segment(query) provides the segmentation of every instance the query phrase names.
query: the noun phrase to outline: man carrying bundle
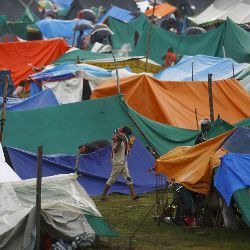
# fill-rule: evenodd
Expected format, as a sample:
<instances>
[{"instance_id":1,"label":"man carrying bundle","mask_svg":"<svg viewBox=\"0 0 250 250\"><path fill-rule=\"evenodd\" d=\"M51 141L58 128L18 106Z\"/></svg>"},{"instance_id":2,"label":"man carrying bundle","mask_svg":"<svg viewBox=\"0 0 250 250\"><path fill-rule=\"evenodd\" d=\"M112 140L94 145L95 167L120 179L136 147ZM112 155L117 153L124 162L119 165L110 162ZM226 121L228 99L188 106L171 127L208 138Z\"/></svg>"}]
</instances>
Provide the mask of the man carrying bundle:
<instances>
[{"instance_id":1,"label":"man carrying bundle","mask_svg":"<svg viewBox=\"0 0 250 250\"><path fill-rule=\"evenodd\" d=\"M110 177L107 181L102 196L101 194L101 199L102 201L107 199L106 197L107 193L110 188L115 182L119 175L123 175L122 176L125 180L127 185L128 185L132 198L132 200L135 200L141 197L134 192L133 182L131 177L129 171L127 163L127 158L129 154L135 139L135 137L130 138L130 137L132 133L130 129L131 128L125 127L117 129L114 134L112 138L112 152L111 157L112 167L112 171Z\"/></svg>"}]
</instances>

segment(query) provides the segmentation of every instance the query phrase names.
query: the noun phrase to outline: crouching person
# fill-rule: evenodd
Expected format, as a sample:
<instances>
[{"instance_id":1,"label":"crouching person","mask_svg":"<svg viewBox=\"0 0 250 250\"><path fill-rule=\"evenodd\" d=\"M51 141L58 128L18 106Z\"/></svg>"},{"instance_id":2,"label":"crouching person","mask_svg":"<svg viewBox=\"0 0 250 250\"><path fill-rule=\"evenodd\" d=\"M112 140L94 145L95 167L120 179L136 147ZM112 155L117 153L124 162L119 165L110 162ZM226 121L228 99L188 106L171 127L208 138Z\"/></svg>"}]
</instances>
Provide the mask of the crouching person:
<instances>
[{"instance_id":1,"label":"crouching person","mask_svg":"<svg viewBox=\"0 0 250 250\"><path fill-rule=\"evenodd\" d=\"M128 185L132 198L132 200L135 200L141 197L135 193L132 179L129 172L127 161L127 157L129 154L135 138L134 137L130 138L132 132L131 132L130 128L126 127L124 127L116 130L112 138L112 152L111 156L112 170L110 177L107 181L103 192L101 196L102 201L107 199L106 195L111 186L115 183L119 175L121 175L125 180L127 185Z\"/></svg>"}]
</instances>

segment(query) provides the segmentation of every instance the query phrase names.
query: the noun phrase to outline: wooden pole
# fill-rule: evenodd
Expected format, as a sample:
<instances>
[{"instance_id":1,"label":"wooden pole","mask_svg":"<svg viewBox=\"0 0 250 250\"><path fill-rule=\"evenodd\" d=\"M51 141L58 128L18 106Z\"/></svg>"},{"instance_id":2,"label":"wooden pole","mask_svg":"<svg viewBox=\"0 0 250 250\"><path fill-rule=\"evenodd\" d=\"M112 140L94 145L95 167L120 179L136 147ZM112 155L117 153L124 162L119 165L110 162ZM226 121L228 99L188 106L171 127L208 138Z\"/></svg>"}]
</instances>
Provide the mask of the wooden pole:
<instances>
[{"instance_id":1,"label":"wooden pole","mask_svg":"<svg viewBox=\"0 0 250 250\"><path fill-rule=\"evenodd\" d=\"M194 80L193 75L193 68L194 62L192 60L192 82Z\"/></svg>"},{"instance_id":2,"label":"wooden pole","mask_svg":"<svg viewBox=\"0 0 250 250\"><path fill-rule=\"evenodd\" d=\"M212 74L208 74L208 87L209 101L210 117L211 122L215 121L214 120L214 116L213 101L212 85Z\"/></svg>"},{"instance_id":3,"label":"wooden pole","mask_svg":"<svg viewBox=\"0 0 250 250\"><path fill-rule=\"evenodd\" d=\"M232 63L233 76L234 79L235 77L235 75L234 64Z\"/></svg>"},{"instance_id":4,"label":"wooden pole","mask_svg":"<svg viewBox=\"0 0 250 250\"><path fill-rule=\"evenodd\" d=\"M153 12L152 13L150 27L148 35L147 44L146 57L145 68L145 72L147 72L148 65L148 61L150 53L150 52L151 36L153 24L154 15L155 11L156 4L156 0L154 0L153 8Z\"/></svg>"},{"instance_id":5,"label":"wooden pole","mask_svg":"<svg viewBox=\"0 0 250 250\"><path fill-rule=\"evenodd\" d=\"M110 42L111 49L111 53L113 57L115 65L116 77L117 86L117 90L118 94L122 93L120 91L120 83L118 69L117 61L115 57L113 49L111 44Z\"/></svg>"},{"instance_id":6,"label":"wooden pole","mask_svg":"<svg viewBox=\"0 0 250 250\"><path fill-rule=\"evenodd\" d=\"M195 116L196 120L197 130L199 130L198 117L197 109L195 107Z\"/></svg>"},{"instance_id":7,"label":"wooden pole","mask_svg":"<svg viewBox=\"0 0 250 250\"><path fill-rule=\"evenodd\" d=\"M75 174L79 175L78 174L78 167L80 155L80 149L78 149L76 158L75 167Z\"/></svg>"},{"instance_id":8,"label":"wooden pole","mask_svg":"<svg viewBox=\"0 0 250 250\"><path fill-rule=\"evenodd\" d=\"M3 101L2 105L1 114L1 120L0 137L0 142L2 143L3 136L3 132L5 120L6 105L7 101L7 93L9 80L9 76L7 72L6 73L5 77L4 90Z\"/></svg>"},{"instance_id":9,"label":"wooden pole","mask_svg":"<svg viewBox=\"0 0 250 250\"><path fill-rule=\"evenodd\" d=\"M41 193L42 175L42 161L43 147L41 144L38 148L37 155L37 173L36 192L36 250L39 250L40 248L40 234L41 216Z\"/></svg>"}]
</instances>

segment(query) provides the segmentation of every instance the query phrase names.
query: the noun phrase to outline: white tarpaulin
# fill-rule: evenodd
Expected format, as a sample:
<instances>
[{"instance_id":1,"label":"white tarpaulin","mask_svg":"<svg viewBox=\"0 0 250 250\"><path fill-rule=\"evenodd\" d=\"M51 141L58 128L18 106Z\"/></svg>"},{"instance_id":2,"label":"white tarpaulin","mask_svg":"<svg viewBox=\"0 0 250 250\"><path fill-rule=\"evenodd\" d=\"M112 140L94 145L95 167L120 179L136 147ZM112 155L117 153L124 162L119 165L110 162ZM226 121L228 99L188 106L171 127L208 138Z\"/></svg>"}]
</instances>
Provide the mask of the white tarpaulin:
<instances>
[{"instance_id":1,"label":"white tarpaulin","mask_svg":"<svg viewBox=\"0 0 250 250\"><path fill-rule=\"evenodd\" d=\"M211 5L200 14L198 16L188 18L191 20L195 23L199 25L220 20L226 20L228 16L231 19L236 23L240 24L249 23L250 21L250 0L215 0Z\"/></svg>"}]
</instances>

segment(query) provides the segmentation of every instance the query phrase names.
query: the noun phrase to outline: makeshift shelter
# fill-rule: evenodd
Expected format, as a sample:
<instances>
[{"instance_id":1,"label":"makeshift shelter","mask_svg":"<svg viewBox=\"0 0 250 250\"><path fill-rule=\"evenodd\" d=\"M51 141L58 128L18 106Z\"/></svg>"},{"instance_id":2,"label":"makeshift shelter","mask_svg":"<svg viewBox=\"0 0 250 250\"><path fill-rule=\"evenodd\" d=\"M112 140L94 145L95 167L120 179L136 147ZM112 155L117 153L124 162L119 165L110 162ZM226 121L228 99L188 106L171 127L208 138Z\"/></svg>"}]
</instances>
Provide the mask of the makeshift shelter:
<instances>
[{"instance_id":1,"label":"makeshift shelter","mask_svg":"<svg viewBox=\"0 0 250 250\"><path fill-rule=\"evenodd\" d=\"M12 92L13 94L14 88L14 87L11 76L11 71L9 70L0 70L0 96L3 96L4 94L5 81L5 77L6 75L10 76L8 78L8 83L7 96L11 96Z\"/></svg>"},{"instance_id":2,"label":"makeshift shelter","mask_svg":"<svg viewBox=\"0 0 250 250\"><path fill-rule=\"evenodd\" d=\"M73 0L71 7L69 11L66 16L66 19L71 19L75 18L78 12L79 11L83 9L89 9L92 7L96 7L103 6L107 11L113 5L119 6L121 8L131 11L135 11L137 10L137 6L134 0L125 0L127 1L119 0L104 0L106 1L98 0L94 0L90 1L86 0Z\"/></svg>"},{"instance_id":3,"label":"makeshift shelter","mask_svg":"<svg viewBox=\"0 0 250 250\"><path fill-rule=\"evenodd\" d=\"M226 20L228 17L236 23L240 24L249 23L250 21L250 2L247 0L226 0L228 1L220 0L215 0L212 4L201 13L195 17L191 17L190 20L199 25L211 24L212 23Z\"/></svg>"},{"instance_id":4,"label":"makeshift shelter","mask_svg":"<svg viewBox=\"0 0 250 250\"><path fill-rule=\"evenodd\" d=\"M77 20L79 19L69 20L49 19L44 19L36 22L36 24L39 28L42 33L42 34L45 39L52 38L63 38L67 41L70 46L76 45L77 41L77 38L79 34L79 31L75 31L74 28L78 25L84 24L91 25L91 22L86 20Z\"/></svg>"},{"instance_id":5,"label":"makeshift shelter","mask_svg":"<svg viewBox=\"0 0 250 250\"><path fill-rule=\"evenodd\" d=\"M17 100L13 98L8 98L7 103L7 110L15 110L20 111L36 109L41 108L50 107L59 105L59 103L52 90L48 89L31 97L25 99L21 99ZM0 98L0 103L2 103L2 98ZM10 100L13 99L15 100Z\"/></svg>"},{"instance_id":6,"label":"makeshift shelter","mask_svg":"<svg viewBox=\"0 0 250 250\"><path fill-rule=\"evenodd\" d=\"M53 40L39 41L22 42L6 43L0 43L0 52L1 56L0 63L0 70L7 68L11 70L13 82L16 87L19 84L21 80L25 80L29 75L33 73L31 66L40 67L44 66L49 64L63 54L68 49L68 45L66 43L63 39L51 39Z\"/></svg>"},{"instance_id":7,"label":"makeshift shelter","mask_svg":"<svg viewBox=\"0 0 250 250\"><path fill-rule=\"evenodd\" d=\"M53 238L58 240L73 241L76 236L82 235L85 240L83 245L88 246L94 241L96 235L116 236L103 219L100 213L92 200L81 186L77 182L75 173L70 175L61 175L43 178L42 183L41 201L42 209L41 214L42 226L42 230ZM0 184L1 195L1 200L4 200L1 205L1 211L0 216L1 220L0 235L0 248L5 249L34 249L36 238L35 210L36 202L36 179L28 179L30 180L4 183Z\"/></svg>"},{"instance_id":8,"label":"makeshift shelter","mask_svg":"<svg viewBox=\"0 0 250 250\"><path fill-rule=\"evenodd\" d=\"M65 63L51 69L45 70L42 72L30 76L32 82L31 85L31 90L33 90L31 94L35 94L35 87L40 91L48 88L52 89L54 93L58 99L62 104L70 103L84 100L85 93L87 95L89 100L92 90L99 86L105 82L105 80L112 79L116 78L116 71L110 71L94 66L86 64L79 64ZM123 78L134 74L125 69L120 69L118 70L120 78Z\"/></svg>"},{"instance_id":9,"label":"makeshift shelter","mask_svg":"<svg viewBox=\"0 0 250 250\"><path fill-rule=\"evenodd\" d=\"M167 3L163 4L160 4L156 5L154 13L154 16L159 17L157 18L162 18L176 11L176 8L173 6ZM145 11L145 15L150 16L152 16L153 14L153 7Z\"/></svg>"},{"instance_id":10,"label":"makeshift shelter","mask_svg":"<svg viewBox=\"0 0 250 250\"><path fill-rule=\"evenodd\" d=\"M231 58L238 62L250 62L250 46L248 42L250 38L250 34L232 21L232 20L228 19L217 28L201 34L193 36L186 36L178 35L172 32L163 29L155 25L152 26L149 58L160 64L164 64L162 57L166 54L166 50L171 46L177 55L195 55L200 54L221 57L226 57ZM147 47L148 33L150 28L150 24L146 17L141 15L140 17L127 24L120 22L117 20L110 18L109 25L114 33L112 37L112 44L115 49L120 49L124 43L130 43L132 48L131 56L139 56L146 55ZM136 31L139 35L138 41L135 45L134 39ZM123 33L118 31L123 30Z\"/></svg>"},{"instance_id":11,"label":"makeshift shelter","mask_svg":"<svg viewBox=\"0 0 250 250\"><path fill-rule=\"evenodd\" d=\"M81 155L78 164L78 171L79 175L78 180L89 195L100 195L106 182L110 175L112 169L110 160L111 150L111 146L107 146L107 147L88 154ZM147 170L153 166L155 160L149 152L137 138L128 159L128 164L131 175L133 179L134 186L136 193L142 193L152 191L155 189L155 178L154 174L148 174ZM19 149L8 148L8 152L15 172L23 179L34 178L36 175L37 155L31 152L26 152ZM77 156L57 154L58 155L48 155L43 156L43 176L48 176L66 173L72 173L76 171L75 166ZM117 182L113 185L112 184L111 192L118 192L128 194L130 193L128 188L123 178L119 177Z\"/></svg>"},{"instance_id":12,"label":"makeshift shelter","mask_svg":"<svg viewBox=\"0 0 250 250\"><path fill-rule=\"evenodd\" d=\"M124 98L129 106L142 115L155 121L179 127L192 129L196 128L195 114L194 112L197 108L198 115L198 119L205 117L209 117L208 82L162 82L146 75L139 75L121 79L120 83L121 93L125 94ZM250 104L250 97L248 94L235 79L226 79L228 80L213 81L213 104L215 118L219 115L226 121L230 123L235 123L250 116L249 106ZM116 83L113 81L109 81L94 90L91 98L98 98L113 95L115 94L117 90Z\"/></svg>"},{"instance_id":13,"label":"makeshift shelter","mask_svg":"<svg viewBox=\"0 0 250 250\"><path fill-rule=\"evenodd\" d=\"M212 74L213 80L220 80L234 77L238 74L245 69L249 67L249 64L244 63L240 64L229 58L223 58L201 55L197 55L193 56L185 56L175 65L171 67L168 67L160 72L154 75L156 79L164 81L192 81L192 79L195 81L206 81L208 78L208 74Z\"/></svg>"}]
</instances>

